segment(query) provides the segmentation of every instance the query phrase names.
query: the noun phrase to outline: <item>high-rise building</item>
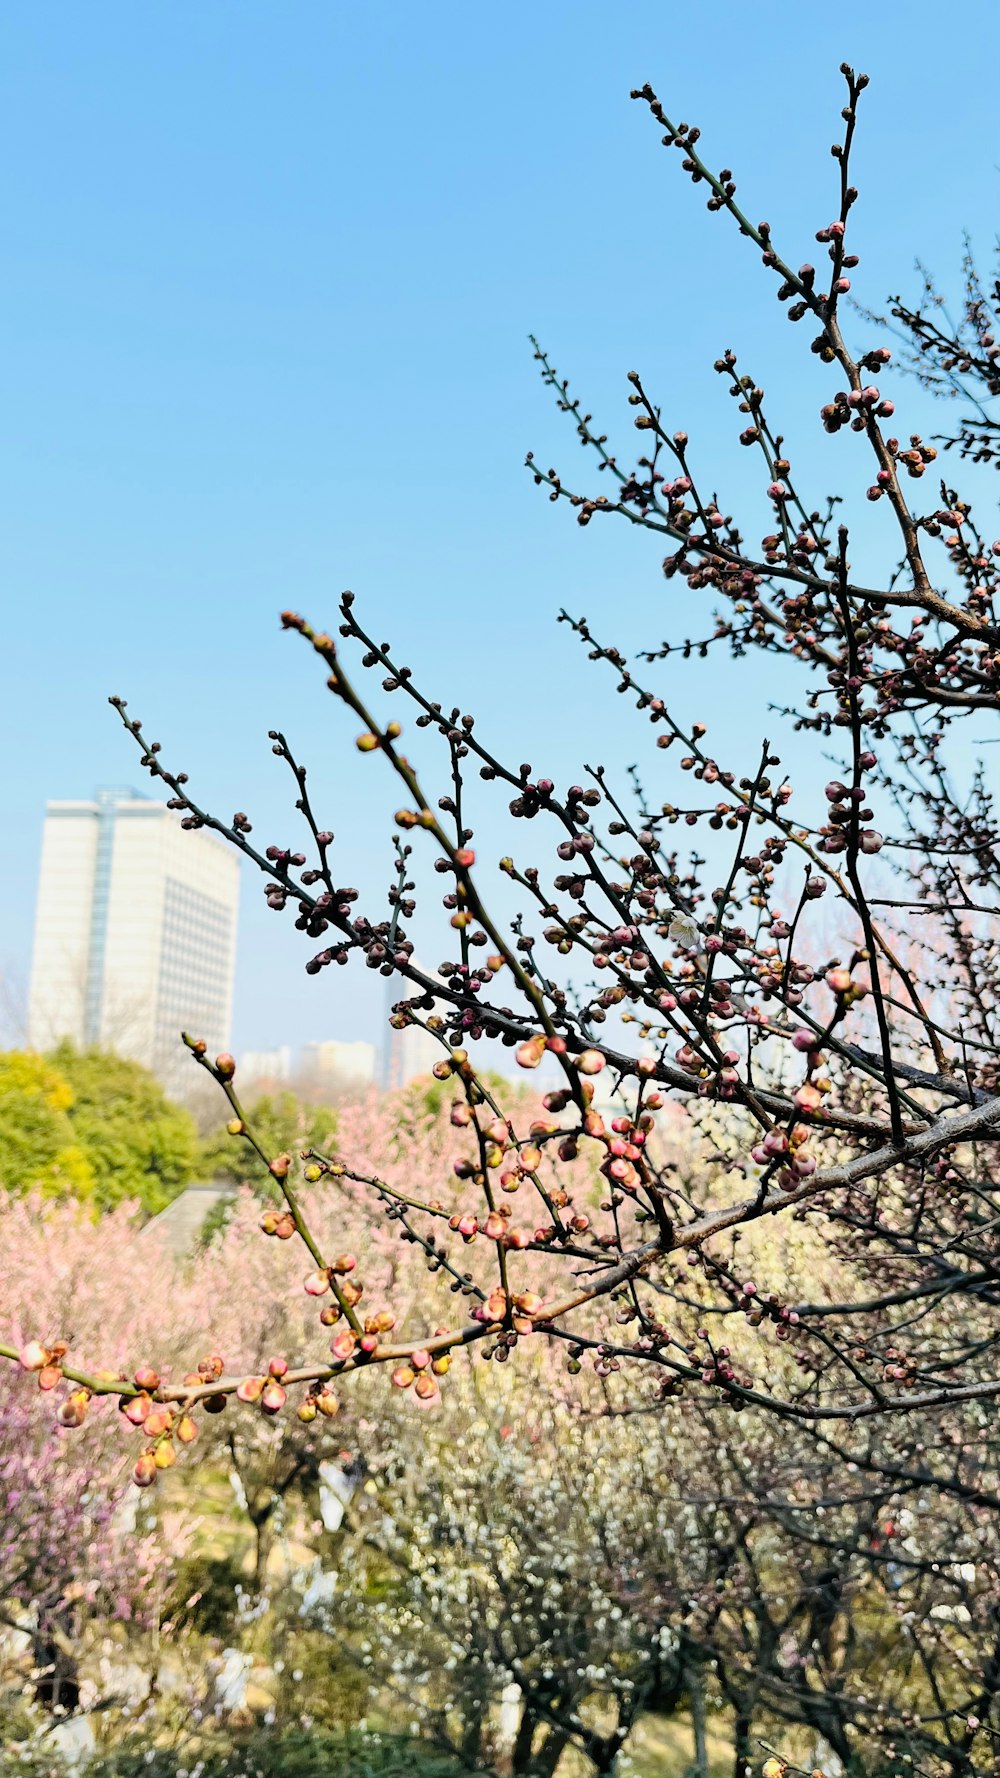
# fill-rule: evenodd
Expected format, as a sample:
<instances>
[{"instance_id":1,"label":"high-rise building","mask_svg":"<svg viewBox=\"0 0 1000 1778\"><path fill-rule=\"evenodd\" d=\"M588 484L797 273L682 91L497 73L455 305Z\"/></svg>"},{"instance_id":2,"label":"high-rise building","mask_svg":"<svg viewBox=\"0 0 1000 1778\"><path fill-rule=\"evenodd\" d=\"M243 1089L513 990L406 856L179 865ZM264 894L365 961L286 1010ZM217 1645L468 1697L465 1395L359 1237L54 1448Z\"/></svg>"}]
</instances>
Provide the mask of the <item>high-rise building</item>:
<instances>
[{"instance_id":1,"label":"high-rise building","mask_svg":"<svg viewBox=\"0 0 1000 1778\"><path fill-rule=\"evenodd\" d=\"M29 1042L42 1051L66 1037L81 1046L106 1046L153 1069L170 1087L185 1089L191 1077L191 1064L179 1039L182 1029L204 1038L213 1054L229 1045L239 885L239 859L220 838L204 829L184 830L176 813L131 789L100 789L92 801L53 801L47 805L37 903L29 1014Z\"/></svg>"}]
</instances>

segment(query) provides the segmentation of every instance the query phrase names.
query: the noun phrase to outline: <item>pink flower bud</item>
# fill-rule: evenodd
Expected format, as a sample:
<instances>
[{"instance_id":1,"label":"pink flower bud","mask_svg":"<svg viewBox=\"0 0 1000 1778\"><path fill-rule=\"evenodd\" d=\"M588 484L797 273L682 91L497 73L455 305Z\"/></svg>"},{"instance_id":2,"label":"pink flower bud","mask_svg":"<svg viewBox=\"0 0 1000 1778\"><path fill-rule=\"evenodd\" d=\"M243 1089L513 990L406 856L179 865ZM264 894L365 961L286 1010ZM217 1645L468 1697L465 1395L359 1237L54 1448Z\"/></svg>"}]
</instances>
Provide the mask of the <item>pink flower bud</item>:
<instances>
[{"instance_id":1,"label":"pink flower bud","mask_svg":"<svg viewBox=\"0 0 1000 1778\"><path fill-rule=\"evenodd\" d=\"M585 1076L594 1076L601 1072L605 1065L605 1059L602 1053L595 1049L586 1049L576 1059L577 1070Z\"/></svg>"},{"instance_id":2,"label":"pink flower bud","mask_svg":"<svg viewBox=\"0 0 1000 1778\"><path fill-rule=\"evenodd\" d=\"M284 1406L287 1399L286 1389L273 1378L265 1384L260 1397L260 1404L263 1411L270 1415L276 1415Z\"/></svg>"},{"instance_id":3,"label":"pink flower bud","mask_svg":"<svg viewBox=\"0 0 1000 1778\"><path fill-rule=\"evenodd\" d=\"M89 1398L86 1391L76 1390L61 1405L57 1414L57 1418L60 1424L66 1427L77 1427L82 1424L86 1416Z\"/></svg>"},{"instance_id":4,"label":"pink flower bud","mask_svg":"<svg viewBox=\"0 0 1000 1778\"><path fill-rule=\"evenodd\" d=\"M809 1082L805 1082L799 1087L793 1096L795 1104L802 1110L812 1111L820 1108L822 1101L822 1096L816 1086Z\"/></svg>"},{"instance_id":5,"label":"pink flower bud","mask_svg":"<svg viewBox=\"0 0 1000 1778\"><path fill-rule=\"evenodd\" d=\"M526 1069L533 1069L538 1067L545 1053L545 1039L537 1036L523 1042L516 1050L516 1060L519 1066Z\"/></svg>"}]
</instances>

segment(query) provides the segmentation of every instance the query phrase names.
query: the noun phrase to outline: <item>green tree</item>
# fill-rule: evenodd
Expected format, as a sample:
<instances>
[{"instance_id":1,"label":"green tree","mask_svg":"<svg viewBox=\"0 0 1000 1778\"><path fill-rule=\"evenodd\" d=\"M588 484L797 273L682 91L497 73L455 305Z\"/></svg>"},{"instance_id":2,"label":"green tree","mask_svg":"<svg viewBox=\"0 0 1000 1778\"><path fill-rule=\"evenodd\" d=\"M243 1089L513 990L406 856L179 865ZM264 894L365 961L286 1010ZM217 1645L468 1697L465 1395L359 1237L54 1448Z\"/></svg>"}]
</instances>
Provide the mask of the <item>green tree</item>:
<instances>
[{"instance_id":1,"label":"green tree","mask_svg":"<svg viewBox=\"0 0 1000 1778\"><path fill-rule=\"evenodd\" d=\"M0 1184L7 1192L19 1196L35 1189L51 1196L91 1197L95 1190L95 1175L72 1119L75 1092L59 1067L35 1053L13 1051L0 1054Z\"/></svg>"},{"instance_id":2,"label":"green tree","mask_svg":"<svg viewBox=\"0 0 1000 1778\"><path fill-rule=\"evenodd\" d=\"M195 1123L187 1111L170 1100L155 1076L139 1064L98 1049L78 1051L65 1042L54 1051L50 1061L70 1087L72 1098L68 1113L75 1139L93 1173L95 1202L102 1211L128 1199L137 1199L146 1213L152 1215L163 1209L194 1176L198 1147Z\"/></svg>"},{"instance_id":3,"label":"green tree","mask_svg":"<svg viewBox=\"0 0 1000 1778\"><path fill-rule=\"evenodd\" d=\"M325 1148L337 1128L337 1114L331 1107L311 1104L302 1100L291 1090L272 1095L262 1095L253 1105L252 1122L254 1134L270 1158L285 1152L293 1154L308 1148ZM203 1177L271 1188L273 1184L266 1168L248 1141L229 1134L224 1125L206 1137L200 1145L199 1171Z\"/></svg>"}]
</instances>

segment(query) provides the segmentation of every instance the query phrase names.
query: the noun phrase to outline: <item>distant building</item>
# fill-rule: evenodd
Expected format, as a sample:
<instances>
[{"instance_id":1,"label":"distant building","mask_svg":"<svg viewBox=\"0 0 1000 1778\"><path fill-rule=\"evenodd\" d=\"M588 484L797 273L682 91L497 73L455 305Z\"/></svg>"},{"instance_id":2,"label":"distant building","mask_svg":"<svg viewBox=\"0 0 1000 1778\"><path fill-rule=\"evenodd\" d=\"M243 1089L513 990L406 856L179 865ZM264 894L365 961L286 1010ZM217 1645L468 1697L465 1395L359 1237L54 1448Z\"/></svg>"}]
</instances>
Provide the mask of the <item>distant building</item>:
<instances>
[{"instance_id":1,"label":"distant building","mask_svg":"<svg viewBox=\"0 0 1000 1778\"><path fill-rule=\"evenodd\" d=\"M303 1084L313 1091L327 1093L342 1097L346 1094L364 1094L374 1083L376 1054L374 1045L362 1041L350 1042L329 1040L305 1044L300 1051L299 1070Z\"/></svg>"},{"instance_id":2,"label":"distant building","mask_svg":"<svg viewBox=\"0 0 1000 1778\"><path fill-rule=\"evenodd\" d=\"M387 981L385 1018L386 1022L381 1055L380 1084L386 1092L405 1086L412 1079L430 1074L434 1066L447 1052L435 1036L420 1026L411 1026L399 1031L388 1024L393 1005L401 1000L410 999L419 990L395 977ZM424 1019L444 1009L436 1004L430 1012L421 1011L418 1016ZM422 965L414 960L415 966L427 974Z\"/></svg>"},{"instance_id":3,"label":"distant building","mask_svg":"<svg viewBox=\"0 0 1000 1778\"><path fill-rule=\"evenodd\" d=\"M64 1037L81 1046L106 1046L153 1069L168 1086L182 1090L190 1083L192 1065L179 1039L182 1029L204 1038L213 1054L229 1045L239 886L239 859L221 840L206 830L183 830L177 814L130 789L103 789L90 801L54 801L47 804L37 902L29 1010L29 1043L44 1051Z\"/></svg>"},{"instance_id":4,"label":"distant building","mask_svg":"<svg viewBox=\"0 0 1000 1778\"><path fill-rule=\"evenodd\" d=\"M239 1058L239 1077L243 1084L261 1081L289 1081L292 1074L292 1049L287 1045L271 1049L242 1052Z\"/></svg>"}]
</instances>

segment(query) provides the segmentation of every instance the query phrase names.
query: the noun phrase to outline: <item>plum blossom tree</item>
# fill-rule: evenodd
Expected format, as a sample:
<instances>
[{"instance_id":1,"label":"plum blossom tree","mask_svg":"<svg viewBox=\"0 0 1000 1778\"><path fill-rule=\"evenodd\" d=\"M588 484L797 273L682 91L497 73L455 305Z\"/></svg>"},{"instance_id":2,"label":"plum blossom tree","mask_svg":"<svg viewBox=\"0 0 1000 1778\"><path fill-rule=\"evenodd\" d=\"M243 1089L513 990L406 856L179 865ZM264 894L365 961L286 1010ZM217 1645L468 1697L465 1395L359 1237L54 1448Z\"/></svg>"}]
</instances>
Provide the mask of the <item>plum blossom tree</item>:
<instances>
[{"instance_id":1,"label":"plum blossom tree","mask_svg":"<svg viewBox=\"0 0 1000 1778\"><path fill-rule=\"evenodd\" d=\"M230 1463L241 1479L258 1549L252 1589L278 1640L301 1633L302 1590L277 1586L276 1533L284 1529L338 1574L332 1601L318 1588L305 1628L328 1629L339 1659L359 1667L388 1714L398 1709L467 1768L559 1776L579 1759L587 1770L611 1770L649 1709L686 1718L697 1772L705 1773L707 1728L732 1739L735 1778L759 1761L760 1744L829 1750L865 1773L904 1755L920 1769L969 1777L990 1770L999 1725L997 1640L1000 1571L997 1454L988 1401L965 1401L847 1427L729 1405L717 1390L671 1400L627 1387L609 1364L584 1371L564 1341L535 1339L514 1363L477 1364L474 1343L436 1377L442 1397L327 1386L299 1401L307 1415L226 1410L190 1416L209 1469ZM306 1349L315 1313L292 1243L260 1239L261 1200L247 1189L218 1239L180 1272L157 1249L155 1228L138 1237L126 1207L97 1225L76 1205L11 1202L0 1225L0 1283L25 1316L16 1334L55 1324L71 1332L82 1359L104 1351L134 1375L154 1338L159 1352L180 1358L211 1303L213 1335L263 1379L274 1355ZM130 1532L119 1505L131 1458L110 1431L113 1402L96 1398L81 1427L54 1425L40 1397L17 1385L2 1392L0 1495L6 1523L2 1611L36 1636L35 1666L43 1683L57 1673L64 1704L92 1669L83 1629L107 1615L136 1613L185 1547L175 1528L183 1489L159 1501L160 1532ZM414 1091L341 1114L358 1173L380 1179L405 1163L411 1196L425 1196L465 1149L465 1126ZM425 1323L431 1258L381 1215L377 1191L342 1179L372 1290L394 1300L401 1336ZM739 1305L717 1300L713 1277L693 1268L682 1284L688 1310L703 1317L701 1346L739 1367L769 1333L767 1375L779 1403L803 1384L794 1341L780 1318L749 1327ZM773 1270L804 1318L820 1299L829 1264L822 1225L788 1218L744 1231L744 1258L766 1288ZM364 1472L333 1547L315 1521L317 1481L324 1460ZM331 1243L345 1206L322 1181L304 1185L298 1205L317 1242ZM722 1138L726 1110L711 1106L687 1147ZM675 1180L691 1182L680 1131L671 1150ZM155 1445L164 1454L184 1447L180 1420ZM656 1294L673 1316L686 1306L661 1278ZM141 1418L125 1434L141 1451L149 1442ZM74 1390L60 1399L70 1423L79 1413Z\"/></svg>"},{"instance_id":2,"label":"plum blossom tree","mask_svg":"<svg viewBox=\"0 0 1000 1778\"><path fill-rule=\"evenodd\" d=\"M456 1359L440 1412L415 1417L402 1397L358 1428L371 1480L352 1505L335 1606L339 1640L362 1663L377 1694L414 1708L439 1744L526 1774L552 1770L575 1749L596 1770L632 1745L636 1725L649 1709L682 1717L698 1773L707 1771L706 1725L732 1743L734 1778L744 1778L768 1743L861 1773L896 1771L901 1760L922 1771L971 1775L992 1770L998 1736L1000 1548L995 1535L998 1469L988 1405L973 1401L872 1422L862 1440L820 1423L744 1410L735 1423L720 1397L637 1404L610 1379L568 1376L555 1341L497 1372ZM789 1221L757 1239L796 1290L806 1292L826 1263L815 1229ZM775 1341L770 1363L776 1389L791 1390L799 1368L790 1342ZM501 1706L515 1683L517 1730L503 1743Z\"/></svg>"},{"instance_id":3,"label":"plum blossom tree","mask_svg":"<svg viewBox=\"0 0 1000 1778\"><path fill-rule=\"evenodd\" d=\"M866 506L807 490L761 388L729 350L715 364L740 416L740 441L759 466L767 526L758 544L712 493L689 436L669 423L638 373L629 373L629 400L644 453L626 467L540 351L541 368L611 491L583 494L531 459L534 478L585 525L614 514L662 540L665 576L716 602L704 636L677 635L633 658L581 616L562 616L653 734L658 777L676 761L667 801L581 758L580 781L566 786L486 745L470 712L437 701L342 596L337 637L289 610L282 625L309 648L369 770L380 764L400 788L388 915L364 908L338 871L336 846L288 738L273 730L273 751L289 768L304 842L258 843L244 811L227 821L205 809L120 698L112 700L147 769L188 828L212 827L262 873L269 906L290 912L308 944L310 975L358 961L399 988L392 1023L432 1032L453 1121L434 1187L416 1191L405 1146L375 1166L340 1128L334 1150L269 1153L239 1095L231 1056L210 1057L196 1032L184 1041L229 1101L231 1139L256 1151L282 1196L262 1217L262 1252L298 1254L293 1289L312 1317L294 1352L223 1363L215 1349L172 1378L155 1344L138 1368L83 1369L50 1309L0 1350L78 1406L112 1393L146 1437L134 1479L148 1485L200 1420L233 1396L273 1417L291 1400L307 1425L347 1375L372 1368L423 1403L434 1402L458 1350L501 1364L546 1340L640 1408L680 1395L862 1438L866 1424L992 1401L1000 1391L994 1340L998 1250L997 903L1000 845L990 784L980 770L966 786L951 737L998 706L1000 543L981 529L970 500L935 475L936 447L903 428L883 387L891 351L847 303L854 271L850 162L864 80L848 66L835 193L816 218L824 269L795 257L738 203L731 170L712 171L695 128L671 121L650 86L638 91L669 151L761 263L792 323L808 321L817 375L827 379L818 421ZM801 690L790 716L804 745L836 749L841 763L815 807L797 794L768 740L750 757L717 759L703 722L684 727L668 707L665 662L714 648L787 657ZM508 854L497 866L518 911L494 913L487 860L472 845L481 801L498 792L538 837L539 863ZM828 1264L810 1300L797 1302L770 1264L768 1231L789 1220L818 1230ZM363 1198L422 1257L435 1283L401 1306L361 1209ZM429 856L441 888L449 954L435 971L419 966L409 934ZM442 780L434 786L403 748L403 723L359 687L353 655L438 748ZM547 1058L559 1081L531 1112L485 1071L506 1050L529 1076ZM685 1105L691 1162L680 1171L659 1131L673 1103ZM874 520L898 563L887 576L861 562ZM831 957L821 919L832 904L839 936ZM302 1192L321 1187L322 1233ZM704 832L710 861L679 847ZM721 1344L719 1316L743 1332ZM789 1365L772 1366L773 1343L788 1348ZM911 326L918 354L938 352Z\"/></svg>"},{"instance_id":4,"label":"plum blossom tree","mask_svg":"<svg viewBox=\"0 0 1000 1778\"><path fill-rule=\"evenodd\" d=\"M472 1769L551 1778L575 1752L594 1773L611 1773L640 1716L653 1702L670 1707L697 1684L678 1585L680 1535L667 1494L651 1498L663 1449L634 1421L626 1427L580 1415L576 1392L561 1385L551 1353L539 1352L531 1363L493 1376L460 1358L443 1412L420 1418L397 1407L368 1426L365 1442L370 1487L354 1507L341 1561L342 1583L333 1601L315 1608L319 1618L352 1626L347 1649L369 1677L374 1695L420 1708L425 1731Z\"/></svg>"},{"instance_id":5,"label":"plum blossom tree","mask_svg":"<svg viewBox=\"0 0 1000 1778\"><path fill-rule=\"evenodd\" d=\"M47 1707L74 1710L80 1700L79 1657L87 1622L146 1623L156 1610L158 1541L120 1516L121 1497L129 1492L126 1453L95 1424L80 1441L51 1421L40 1421L31 1401L18 1392L5 1391L0 1399L0 1621L7 1631L19 1632L30 1645L36 1698Z\"/></svg>"},{"instance_id":6,"label":"plum blossom tree","mask_svg":"<svg viewBox=\"0 0 1000 1778\"><path fill-rule=\"evenodd\" d=\"M104 1401L84 1425L80 1392L63 1393L57 1415L39 1414L30 1395L5 1387L0 1400L0 1623L28 1639L37 1699L49 1709L75 1710L80 1696L80 1662L87 1627L112 1621L141 1628L155 1620L170 1579L172 1559L184 1549L180 1514L167 1512L172 1534L166 1541L136 1516L128 1454L113 1431L114 1405ZM98 1227L81 1205L24 1198L0 1206L0 1294L24 1329L58 1325L71 1332L82 1353L136 1360L143 1344L156 1333L167 1350L175 1338L172 1265L151 1240L143 1244L144 1305L119 1288L124 1262L134 1260L135 1230L127 1209L116 1211ZM43 1381L49 1389L60 1381L54 1365Z\"/></svg>"},{"instance_id":7,"label":"plum blossom tree","mask_svg":"<svg viewBox=\"0 0 1000 1778\"><path fill-rule=\"evenodd\" d=\"M916 306L899 296L894 298L886 325L891 326L908 348L903 363L931 393L965 408L956 425L940 438L945 450L957 449L960 456L976 463L998 464L1000 425L994 408L1000 393L1000 347L996 341L1000 318L1000 278L997 267L988 282L981 276L971 246L967 244L963 267L964 278L963 301L957 317L950 312L931 275L924 269L922 297Z\"/></svg>"}]
</instances>

